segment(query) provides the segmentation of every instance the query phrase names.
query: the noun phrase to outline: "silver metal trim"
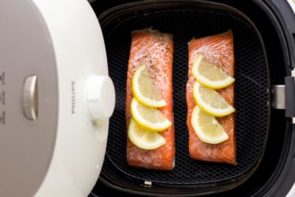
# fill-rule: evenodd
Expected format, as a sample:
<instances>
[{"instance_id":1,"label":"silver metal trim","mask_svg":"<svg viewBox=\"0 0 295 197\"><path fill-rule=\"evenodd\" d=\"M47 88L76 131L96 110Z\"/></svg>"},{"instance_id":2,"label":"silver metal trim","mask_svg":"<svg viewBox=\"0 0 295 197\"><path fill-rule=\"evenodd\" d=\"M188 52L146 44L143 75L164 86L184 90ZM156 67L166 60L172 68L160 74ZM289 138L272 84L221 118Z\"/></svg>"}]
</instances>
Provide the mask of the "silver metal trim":
<instances>
[{"instance_id":1,"label":"silver metal trim","mask_svg":"<svg viewBox=\"0 0 295 197\"><path fill-rule=\"evenodd\" d=\"M38 112L38 98L37 77L36 75L33 75L29 76L25 79L23 89L23 111L26 118L30 120L37 120Z\"/></svg>"},{"instance_id":2,"label":"silver metal trim","mask_svg":"<svg viewBox=\"0 0 295 197\"><path fill-rule=\"evenodd\" d=\"M148 188L152 187L152 182L150 181L144 181L144 187L150 187Z\"/></svg>"},{"instance_id":3,"label":"silver metal trim","mask_svg":"<svg viewBox=\"0 0 295 197\"><path fill-rule=\"evenodd\" d=\"M275 109L285 109L286 107L285 89L285 85L273 85L272 88L272 96L273 94L272 107Z\"/></svg>"}]
</instances>

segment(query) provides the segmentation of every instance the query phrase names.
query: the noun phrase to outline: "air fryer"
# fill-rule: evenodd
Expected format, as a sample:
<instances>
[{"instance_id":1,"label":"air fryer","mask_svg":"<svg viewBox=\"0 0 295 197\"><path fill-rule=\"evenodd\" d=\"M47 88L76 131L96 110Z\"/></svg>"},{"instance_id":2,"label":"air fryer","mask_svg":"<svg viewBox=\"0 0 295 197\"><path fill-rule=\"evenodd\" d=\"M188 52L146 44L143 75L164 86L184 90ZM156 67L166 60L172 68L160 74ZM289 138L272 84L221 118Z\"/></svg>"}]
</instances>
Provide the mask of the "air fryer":
<instances>
[{"instance_id":1,"label":"air fryer","mask_svg":"<svg viewBox=\"0 0 295 197\"><path fill-rule=\"evenodd\" d=\"M291 171L284 177L283 170L292 170L292 137L293 95L292 87L294 82L291 76L294 45L294 34L290 34L290 27L294 27L294 15L288 6L287 2L255 1L242 2L226 1L213 2L209 1L174 1L152 2L146 1L116 6L103 11L98 16L103 30L106 46L110 75L114 82L117 95L117 99L115 111L110 121L110 132L104 165L98 185L94 188L93 193L99 195L112 193L117 194L121 192L131 194L153 196L200 196L204 195L215 196L283 196L287 194L294 181ZM124 90L127 68L131 38L129 33L135 29L140 29L146 27L153 27L162 31L173 33L175 45L173 72L174 98L174 107L176 131L176 167L171 173L137 169L128 166L126 160L122 155L126 154L125 143L126 133L120 131L125 130L124 120ZM237 79L235 88L237 105L237 146L238 166L232 166L193 161L188 158L187 148L186 144L187 140L185 100L185 85L187 69L183 66L187 60L187 41L193 37L200 37L228 30L232 30L235 36L236 77ZM290 11L284 13L289 16L277 16L282 9ZM94 11L99 3L95 2L93 5Z\"/></svg>"},{"instance_id":2,"label":"air fryer","mask_svg":"<svg viewBox=\"0 0 295 197\"><path fill-rule=\"evenodd\" d=\"M287 1L279 0L253 0L245 1L223 0L158 0L134 1L122 0L118 1L54 0L2 0L0 4L0 154L0 196L88 196L92 197L117 196L207 196L217 197L238 196L292 196L291 189L295 181L295 127L295 15ZM132 30L151 28L173 34L175 47L173 69L174 102L176 151L175 168L171 171L155 171L127 166L126 154L125 95L126 77ZM237 166L193 160L189 158L187 141L185 85L187 78L187 65L188 59L187 42L191 39L221 33L230 30L234 33L235 71L235 81Z\"/></svg>"}]
</instances>

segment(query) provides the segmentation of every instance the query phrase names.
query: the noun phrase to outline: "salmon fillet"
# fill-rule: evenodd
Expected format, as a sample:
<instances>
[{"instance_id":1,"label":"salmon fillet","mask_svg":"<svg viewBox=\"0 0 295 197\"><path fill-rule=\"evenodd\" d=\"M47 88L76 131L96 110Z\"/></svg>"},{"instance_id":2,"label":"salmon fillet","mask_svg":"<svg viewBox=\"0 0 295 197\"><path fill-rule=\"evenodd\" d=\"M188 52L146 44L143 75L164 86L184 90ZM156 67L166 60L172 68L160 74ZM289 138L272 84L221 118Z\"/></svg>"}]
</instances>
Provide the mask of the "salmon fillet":
<instances>
[{"instance_id":1,"label":"salmon fillet","mask_svg":"<svg viewBox=\"0 0 295 197\"><path fill-rule=\"evenodd\" d=\"M234 56L233 35L231 31L220 34L192 40L188 43L189 53L189 63L188 80L186 88L187 106L188 110L187 115L187 123L189 134L189 154L192 159L214 162L228 163L236 165L236 150L235 127L235 115L233 114L220 118L218 120L228 134L229 138L228 140L220 144L213 145L202 142L196 134L192 126L191 121L192 112L196 104L193 97L193 85L195 80L192 74L192 66L197 54L202 54L211 62L218 64L226 72L231 76L234 76ZM229 104L234 105L234 84L218 91L225 99Z\"/></svg>"},{"instance_id":2,"label":"salmon fillet","mask_svg":"<svg viewBox=\"0 0 295 197\"><path fill-rule=\"evenodd\" d=\"M165 131L160 133L165 138L166 142L164 145L154 150L144 150L137 147L127 138L127 160L129 165L132 166L150 169L166 170L170 170L174 168L175 148L174 130L173 111L173 100L172 75L173 53L174 50L173 45L173 37L169 34L161 33L158 31L150 29L145 29L132 32L132 40L128 67L126 93L126 123L128 127L131 116L130 111L130 105L133 97L131 85L133 75L137 67L143 64L147 65L151 77L154 81L156 86L160 90L162 97L166 101L167 105L159 110L172 122L172 126Z\"/></svg>"}]
</instances>

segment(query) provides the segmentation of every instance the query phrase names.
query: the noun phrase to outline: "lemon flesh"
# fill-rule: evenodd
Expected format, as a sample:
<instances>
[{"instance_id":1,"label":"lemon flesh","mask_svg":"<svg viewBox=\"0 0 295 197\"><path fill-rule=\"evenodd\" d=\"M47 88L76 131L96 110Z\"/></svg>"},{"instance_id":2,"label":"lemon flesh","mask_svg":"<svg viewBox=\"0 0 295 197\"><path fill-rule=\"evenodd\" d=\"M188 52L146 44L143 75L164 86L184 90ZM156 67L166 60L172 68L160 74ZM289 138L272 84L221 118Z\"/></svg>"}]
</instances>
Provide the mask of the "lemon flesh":
<instances>
[{"instance_id":1,"label":"lemon flesh","mask_svg":"<svg viewBox=\"0 0 295 197\"><path fill-rule=\"evenodd\" d=\"M229 139L228 135L224 129L219 123L214 116L212 116L208 114L203 111L197 106L195 106L193 110L192 115L191 123L197 136L201 139L200 140L206 143L213 144L219 144Z\"/></svg>"},{"instance_id":2,"label":"lemon flesh","mask_svg":"<svg viewBox=\"0 0 295 197\"><path fill-rule=\"evenodd\" d=\"M194 83L193 92L194 98L196 102L202 109L203 110L211 115L218 117L221 117L226 116L234 112L235 112L235 110L219 93L212 89L206 87L197 82Z\"/></svg>"},{"instance_id":3,"label":"lemon flesh","mask_svg":"<svg viewBox=\"0 0 295 197\"><path fill-rule=\"evenodd\" d=\"M155 85L152 78L151 78L146 65L142 65L137 68L137 69L134 74L132 80L132 91L135 98L141 103L147 106L152 107L163 107L167 105L166 101L162 98L160 91Z\"/></svg>"},{"instance_id":4,"label":"lemon flesh","mask_svg":"<svg viewBox=\"0 0 295 197\"><path fill-rule=\"evenodd\" d=\"M198 81L203 85L213 89L219 89L224 88L232 84L235 80L234 78L230 76L224 71L216 64L210 63L202 54L198 54L196 59L194 63L193 64L192 71L194 78Z\"/></svg>"},{"instance_id":5,"label":"lemon flesh","mask_svg":"<svg viewBox=\"0 0 295 197\"><path fill-rule=\"evenodd\" d=\"M156 132L147 131L146 129L141 127L132 119L131 118L129 125L128 132L128 136L131 142L136 146L142 149L149 150L157 149L158 148L165 144L166 142L165 138L160 134Z\"/></svg>"},{"instance_id":6,"label":"lemon flesh","mask_svg":"<svg viewBox=\"0 0 295 197\"><path fill-rule=\"evenodd\" d=\"M167 129L172 125L171 121L164 116L161 112L161 111L155 108L147 107L138 102L134 97L131 102L131 112L132 116L137 123L142 127L155 131L163 131Z\"/></svg>"}]
</instances>

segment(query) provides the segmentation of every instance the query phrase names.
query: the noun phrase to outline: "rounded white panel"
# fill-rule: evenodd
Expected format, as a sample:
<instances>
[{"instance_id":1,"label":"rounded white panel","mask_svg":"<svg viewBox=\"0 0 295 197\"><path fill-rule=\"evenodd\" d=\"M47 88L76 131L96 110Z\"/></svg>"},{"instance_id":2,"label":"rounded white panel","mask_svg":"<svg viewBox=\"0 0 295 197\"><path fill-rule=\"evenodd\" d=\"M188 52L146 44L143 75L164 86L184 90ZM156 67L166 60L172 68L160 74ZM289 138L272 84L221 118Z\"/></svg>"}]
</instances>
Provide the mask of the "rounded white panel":
<instances>
[{"instance_id":1,"label":"rounded white panel","mask_svg":"<svg viewBox=\"0 0 295 197\"><path fill-rule=\"evenodd\" d=\"M106 149L109 119L113 111L114 99L113 85L108 76L108 71L106 54L103 37L97 18L90 5L86 0L33 0L40 11L49 30L56 58L58 77L58 97L59 101L58 122L58 128L54 152L48 172L36 196L45 197L63 197L67 196L76 197L88 196L94 186L95 185L102 167ZM93 121L98 118L100 121ZM93 78L88 78L91 76L96 76Z\"/></svg>"}]
</instances>

